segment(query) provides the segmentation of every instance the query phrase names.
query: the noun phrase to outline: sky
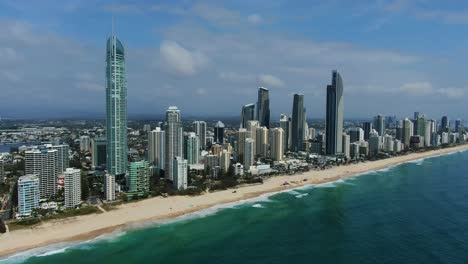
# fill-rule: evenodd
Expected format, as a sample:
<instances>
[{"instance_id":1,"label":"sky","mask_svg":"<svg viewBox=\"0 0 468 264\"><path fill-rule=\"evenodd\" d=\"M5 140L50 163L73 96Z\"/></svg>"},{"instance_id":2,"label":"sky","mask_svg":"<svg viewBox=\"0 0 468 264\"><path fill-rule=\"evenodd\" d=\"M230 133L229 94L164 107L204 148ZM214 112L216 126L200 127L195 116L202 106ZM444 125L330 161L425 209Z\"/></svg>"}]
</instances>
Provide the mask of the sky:
<instances>
[{"instance_id":1,"label":"sky","mask_svg":"<svg viewBox=\"0 0 468 264\"><path fill-rule=\"evenodd\" d=\"M114 32L125 46L128 89L128 111L130 117L139 115L161 117L169 105L179 106L183 116L239 116L242 105L257 102L257 87L264 86L270 90L270 105L273 120L277 119L280 113L291 114L293 93L304 93L308 118L324 118L326 85L330 83L332 70L337 69L343 77L344 89L345 118L369 118L377 114L411 117L415 110L437 119L444 115L454 118L468 118L467 100L468 96L468 1L396 0L332 0L322 1L310 0L162 1L44 0L38 1L0 0L0 116L20 118L105 117L105 43L112 31L112 17L114 17Z\"/></svg>"}]
</instances>

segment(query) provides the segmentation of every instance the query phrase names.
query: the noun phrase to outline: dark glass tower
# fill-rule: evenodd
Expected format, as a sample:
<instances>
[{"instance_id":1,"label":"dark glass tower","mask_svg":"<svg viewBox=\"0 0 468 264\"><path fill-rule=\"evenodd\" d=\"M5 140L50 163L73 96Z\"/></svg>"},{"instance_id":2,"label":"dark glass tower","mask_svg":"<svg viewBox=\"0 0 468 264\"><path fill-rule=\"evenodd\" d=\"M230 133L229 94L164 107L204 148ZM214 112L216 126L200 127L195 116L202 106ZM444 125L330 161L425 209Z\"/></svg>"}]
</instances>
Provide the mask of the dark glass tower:
<instances>
[{"instance_id":1,"label":"dark glass tower","mask_svg":"<svg viewBox=\"0 0 468 264\"><path fill-rule=\"evenodd\" d=\"M247 104L242 107L241 120L241 128L247 128L247 125L248 121L253 120L254 120L254 118L255 104Z\"/></svg>"},{"instance_id":2,"label":"dark glass tower","mask_svg":"<svg viewBox=\"0 0 468 264\"><path fill-rule=\"evenodd\" d=\"M295 152L303 150L304 127L305 119L304 99L304 95L294 94L293 105L292 115L291 144L291 148L293 152Z\"/></svg>"},{"instance_id":3,"label":"dark glass tower","mask_svg":"<svg viewBox=\"0 0 468 264\"><path fill-rule=\"evenodd\" d=\"M128 150L127 143L127 85L125 67L125 54L123 45L115 36L111 36L107 41L106 64L106 126L107 148L107 157L106 161L109 174L114 175L118 175L125 174L127 169L127 154Z\"/></svg>"},{"instance_id":4,"label":"dark glass tower","mask_svg":"<svg viewBox=\"0 0 468 264\"><path fill-rule=\"evenodd\" d=\"M270 128L270 117L269 96L269 91L268 89L263 87L259 87L258 93L257 110L257 118L260 124L260 126L264 126L268 128Z\"/></svg>"},{"instance_id":5,"label":"dark glass tower","mask_svg":"<svg viewBox=\"0 0 468 264\"><path fill-rule=\"evenodd\" d=\"M326 118L326 155L334 155L342 152L342 142L343 120L343 111L344 107L343 102L343 84L342 79L339 73L335 69L332 73L332 84L327 86Z\"/></svg>"},{"instance_id":6,"label":"dark glass tower","mask_svg":"<svg viewBox=\"0 0 468 264\"><path fill-rule=\"evenodd\" d=\"M215 126L214 129L214 139L215 143L219 144L223 144L224 142L224 131L225 125L220 121L218 121Z\"/></svg>"}]
</instances>

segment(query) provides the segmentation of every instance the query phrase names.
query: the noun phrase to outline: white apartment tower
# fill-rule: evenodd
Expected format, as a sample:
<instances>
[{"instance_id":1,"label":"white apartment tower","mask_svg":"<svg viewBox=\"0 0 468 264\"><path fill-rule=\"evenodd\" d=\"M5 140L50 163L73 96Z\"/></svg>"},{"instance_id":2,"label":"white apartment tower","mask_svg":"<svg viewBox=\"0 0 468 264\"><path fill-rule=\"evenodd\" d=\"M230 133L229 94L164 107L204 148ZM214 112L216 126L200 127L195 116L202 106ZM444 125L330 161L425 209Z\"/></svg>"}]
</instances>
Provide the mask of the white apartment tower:
<instances>
[{"instance_id":1,"label":"white apartment tower","mask_svg":"<svg viewBox=\"0 0 468 264\"><path fill-rule=\"evenodd\" d=\"M47 199L56 194L57 188L58 164L58 151L49 149L44 147L28 151L25 151L25 174L36 174L39 178L40 199Z\"/></svg>"},{"instance_id":2,"label":"white apartment tower","mask_svg":"<svg viewBox=\"0 0 468 264\"><path fill-rule=\"evenodd\" d=\"M71 168L67 168L64 173L64 185L65 207L68 208L74 208L80 204L81 202L81 170L79 169Z\"/></svg>"},{"instance_id":3,"label":"white apartment tower","mask_svg":"<svg viewBox=\"0 0 468 264\"><path fill-rule=\"evenodd\" d=\"M285 145L284 144L283 139L284 141L284 130L281 128L273 128L271 129L270 130L270 136L271 140L270 145L270 157L275 161L279 161L283 160L284 149L283 149Z\"/></svg>"},{"instance_id":4,"label":"white apartment tower","mask_svg":"<svg viewBox=\"0 0 468 264\"><path fill-rule=\"evenodd\" d=\"M173 170L174 176L173 185L175 189L180 190L186 189L188 185L188 181L187 177L188 173L188 169L187 160L185 160L181 157L180 156L178 157L174 157L173 162Z\"/></svg>"},{"instance_id":5,"label":"white apartment tower","mask_svg":"<svg viewBox=\"0 0 468 264\"><path fill-rule=\"evenodd\" d=\"M115 176L110 174L106 173L105 178L105 196L107 201L111 201L115 200L116 196L115 195Z\"/></svg>"},{"instance_id":6,"label":"white apartment tower","mask_svg":"<svg viewBox=\"0 0 468 264\"><path fill-rule=\"evenodd\" d=\"M165 131L161 130L161 128L156 126L155 130L149 131L148 134L148 161L152 164L156 165L158 169L165 169L164 165L165 143Z\"/></svg>"}]
</instances>

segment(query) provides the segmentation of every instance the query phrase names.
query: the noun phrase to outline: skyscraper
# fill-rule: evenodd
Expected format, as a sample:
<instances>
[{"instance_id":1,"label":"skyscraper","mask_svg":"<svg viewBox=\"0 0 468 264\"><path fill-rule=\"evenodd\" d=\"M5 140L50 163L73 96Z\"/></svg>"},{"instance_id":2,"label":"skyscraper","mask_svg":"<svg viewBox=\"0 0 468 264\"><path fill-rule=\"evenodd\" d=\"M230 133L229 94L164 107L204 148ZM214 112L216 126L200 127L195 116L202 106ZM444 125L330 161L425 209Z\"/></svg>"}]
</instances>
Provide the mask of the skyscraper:
<instances>
[{"instance_id":1,"label":"skyscraper","mask_svg":"<svg viewBox=\"0 0 468 264\"><path fill-rule=\"evenodd\" d=\"M282 114L280 116L279 125L283 130L283 151L286 152L287 152L289 146L289 142L290 126L291 126L288 115Z\"/></svg>"},{"instance_id":2,"label":"skyscraper","mask_svg":"<svg viewBox=\"0 0 468 264\"><path fill-rule=\"evenodd\" d=\"M137 162L132 162L129 164L128 187L130 192L147 192L149 191L150 179L150 166L149 162L145 161L139 161Z\"/></svg>"},{"instance_id":3,"label":"skyscraper","mask_svg":"<svg viewBox=\"0 0 468 264\"><path fill-rule=\"evenodd\" d=\"M165 157L165 131L161 130L160 126L156 128L148 133L148 161L153 164L157 166L158 169L160 169L164 170L165 168L164 155Z\"/></svg>"},{"instance_id":4,"label":"skyscraper","mask_svg":"<svg viewBox=\"0 0 468 264\"><path fill-rule=\"evenodd\" d=\"M193 124L193 132L198 136L199 140L200 147L203 151L204 150L207 148L207 139L206 141L207 135L206 137L207 130L207 126L205 121L194 121Z\"/></svg>"},{"instance_id":5,"label":"skyscraper","mask_svg":"<svg viewBox=\"0 0 468 264\"><path fill-rule=\"evenodd\" d=\"M343 84L342 79L339 73L335 69L332 73L332 84L327 86L326 118L326 155L334 155L342 152L342 143L343 121L344 102L343 99Z\"/></svg>"},{"instance_id":6,"label":"skyscraper","mask_svg":"<svg viewBox=\"0 0 468 264\"><path fill-rule=\"evenodd\" d=\"M67 168L64 172L64 187L65 207L68 208L74 208L81 203L81 169Z\"/></svg>"},{"instance_id":7,"label":"skyscraper","mask_svg":"<svg viewBox=\"0 0 468 264\"><path fill-rule=\"evenodd\" d=\"M378 114L380 115L375 116L374 119L374 126L376 131L378 132L379 136L383 136L385 133L385 116Z\"/></svg>"},{"instance_id":8,"label":"skyscraper","mask_svg":"<svg viewBox=\"0 0 468 264\"><path fill-rule=\"evenodd\" d=\"M94 167L104 165L106 164L107 153L106 155L107 147L107 143L106 138L94 138L92 141L92 150L91 154L92 158L92 164Z\"/></svg>"},{"instance_id":9,"label":"skyscraper","mask_svg":"<svg viewBox=\"0 0 468 264\"><path fill-rule=\"evenodd\" d=\"M200 149L199 142L199 138L196 134L192 132L191 134L190 132L187 138L187 146L186 155L187 163L190 165L195 164L199 164Z\"/></svg>"},{"instance_id":10,"label":"skyscraper","mask_svg":"<svg viewBox=\"0 0 468 264\"><path fill-rule=\"evenodd\" d=\"M364 122L363 124L364 136L364 140L368 141L370 137L370 133L373 129L372 122Z\"/></svg>"},{"instance_id":11,"label":"skyscraper","mask_svg":"<svg viewBox=\"0 0 468 264\"><path fill-rule=\"evenodd\" d=\"M240 128L246 128L247 126L248 121L253 120L255 120L254 111L255 113L255 104L247 104L242 107L241 120Z\"/></svg>"},{"instance_id":12,"label":"skyscraper","mask_svg":"<svg viewBox=\"0 0 468 264\"><path fill-rule=\"evenodd\" d=\"M267 157L268 155L268 130L266 127L262 126L263 127L258 127L255 132L256 136L254 140L255 140L255 150L254 155L257 155L261 157Z\"/></svg>"},{"instance_id":13,"label":"skyscraper","mask_svg":"<svg viewBox=\"0 0 468 264\"><path fill-rule=\"evenodd\" d=\"M115 36L111 36L107 41L106 64L106 126L107 148L107 169L110 174L115 175L120 175L126 173L128 159L127 156L128 149L127 140L127 86L125 64L125 54L123 45Z\"/></svg>"},{"instance_id":14,"label":"skyscraper","mask_svg":"<svg viewBox=\"0 0 468 264\"><path fill-rule=\"evenodd\" d=\"M82 152L86 152L90 151L90 140L89 136L81 136L80 139L80 151Z\"/></svg>"},{"instance_id":15,"label":"skyscraper","mask_svg":"<svg viewBox=\"0 0 468 264\"><path fill-rule=\"evenodd\" d=\"M215 124L214 131L214 142L218 144L224 144L224 131L225 125L220 121L219 121Z\"/></svg>"},{"instance_id":16,"label":"skyscraper","mask_svg":"<svg viewBox=\"0 0 468 264\"><path fill-rule=\"evenodd\" d=\"M455 132L460 133L462 132L463 128L462 120L461 119L457 119L455 122Z\"/></svg>"},{"instance_id":17,"label":"skyscraper","mask_svg":"<svg viewBox=\"0 0 468 264\"><path fill-rule=\"evenodd\" d=\"M292 151L297 152L303 150L303 138L305 118L304 99L304 95L298 94L294 94L293 105L292 116L291 141L291 147Z\"/></svg>"},{"instance_id":18,"label":"skyscraper","mask_svg":"<svg viewBox=\"0 0 468 264\"><path fill-rule=\"evenodd\" d=\"M260 125L260 126L264 126L268 128L270 127L270 116L269 95L269 91L267 88L263 87L259 87L258 93L257 110L257 120L259 121Z\"/></svg>"},{"instance_id":19,"label":"skyscraper","mask_svg":"<svg viewBox=\"0 0 468 264\"><path fill-rule=\"evenodd\" d=\"M178 108L174 106L170 106L166 112L166 117L165 140L165 178L174 181L173 167L173 161L175 157L182 157L183 151L182 127L181 122L181 116L180 112Z\"/></svg>"},{"instance_id":20,"label":"skyscraper","mask_svg":"<svg viewBox=\"0 0 468 264\"><path fill-rule=\"evenodd\" d=\"M105 178L105 197L107 201L111 201L115 200L115 176L110 174L106 173Z\"/></svg>"},{"instance_id":21,"label":"skyscraper","mask_svg":"<svg viewBox=\"0 0 468 264\"><path fill-rule=\"evenodd\" d=\"M187 188L188 184L188 178L187 180L188 171L187 166L188 168L187 161L188 160L184 160L182 157L178 156L179 157L175 157L172 159L173 165L172 163L174 176L173 185L176 190L182 190Z\"/></svg>"},{"instance_id":22,"label":"skyscraper","mask_svg":"<svg viewBox=\"0 0 468 264\"><path fill-rule=\"evenodd\" d=\"M39 179L38 175L34 174L29 174L22 176L18 179L18 213L21 217L30 216L33 210L39 207L39 198L40 200L39 192L40 194L39 187Z\"/></svg>"},{"instance_id":23,"label":"skyscraper","mask_svg":"<svg viewBox=\"0 0 468 264\"><path fill-rule=\"evenodd\" d=\"M248 121L247 126L247 131L250 132L249 137L253 139L256 143L257 142L256 138L257 136L257 132L256 134L257 128L260 128L259 121L255 120L250 120L252 121ZM259 154L258 153L257 147L255 144L254 147L254 156Z\"/></svg>"},{"instance_id":24,"label":"skyscraper","mask_svg":"<svg viewBox=\"0 0 468 264\"><path fill-rule=\"evenodd\" d=\"M418 115L418 116L414 121L414 135L416 135L425 136L426 130L426 119L424 115Z\"/></svg>"},{"instance_id":25,"label":"skyscraper","mask_svg":"<svg viewBox=\"0 0 468 264\"><path fill-rule=\"evenodd\" d=\"M244 167L246 171L249 171L254 162L254 157L253 146L255 145L255 141L253 139L249 138L248 137L245 141L244 152L243 159Z\"/></svg>"},{"instance_id":26,"label":"skyscraper","mask_svg":"<svg viewBox=\"0 0 468 264\"><path fill-rule=\"evenodd\" d=\"M248 131L244 128L240 128L237 134L237 151L236 149L237 155L237 161L243 161L244 157L244 151L246 139L251 137L252 132Z\"/></svg>"},{"instance_id":27,"label":"skyscraper","mask_svg":"<svg viewBox=\"0 0 468 264\"><path fill-rule=\"evenodd\" d=\"M450 122L448 116L443 116L441 120L441 132L449 132L450 128Z\"/></svg>"},{"instance_id":28,"label":"skyscraper","mask_svg":"<svg viewBox=\"0 0 468 264\"><path fill-rule=\"evenodd\" d=\"M48 145L49 149L53 149L57 150L57 159L58 173L61 173L65 171L69 166L69 145L63 144L61 145Z\"/></svg>"},{"instance_id":29,"label":"skyscraper","mask_svg":"<svg viewBox=\"0 0 468 264\"><path fill-rule=\"evenodd\" d=\"M350 135L344 134L343 132L342 139L342 153L343 153L345 157L349 159L351 157L350 154Z\"/></svg>"},{"instance_id":30,"label":"skyscraper","mask_svg":"<svg viewBox=\"0 0 468 264\"><path fill-rule=\"evenodd\" d=\"M354 127L349 130L350 139L350 143L359 142L364 141L364 130L362 128L358 127Z\"/></svg>"},{"instance_id":31,"label":"skyscraper","mask_svg":"<svg viewBox=\"0 0 468 264\"><path fill-rule=\"evenodd\" d=\"M226 150L222 150L220 158L220 166L223 172L223 173L227 173L229 169L230 164L230 160L231 154L230 152Z\"/></svg>"},{"instance_id":32,"label":"skyscraper","mask_svg":"<svg viewBox=\"0 0 468 264\"><path fill-rule=\"evenodd\" d=\"M271 159L275 161L279 161L283 160L283 156L284 152L283 148L284 146L283 139L284 141L284 132L282 128L272 128L274 129L270 129L270 136L271 140L270 145L270 155Z\"/></svg>"},{"instance_id":33,"label":"skyscraper","mask_svg":"<svg viewBox=\"0 0 468 264\"><path fill-rule=\"evenodd\" d=\"M45 147L28 151L25 151L25 174L35 174L39 177L39 181L40 197L43 199L47 199L56 194L57 188L58 164L58 155L57 150L52 150Z\"/></svg>"},{"instance_id":34,"label":"skyscraper","mask_svg":"<svg viewBox=\"0 0 468 264\"><path fill-rule=\"evenodd\" d=\"M412 135L413 137L414 133L414 125L412 121L407 118L406 117L403 121L403 128L402 143L404 144L405 148L408 148L410 145L410 140Z\"/></svg>"}]
</instances>

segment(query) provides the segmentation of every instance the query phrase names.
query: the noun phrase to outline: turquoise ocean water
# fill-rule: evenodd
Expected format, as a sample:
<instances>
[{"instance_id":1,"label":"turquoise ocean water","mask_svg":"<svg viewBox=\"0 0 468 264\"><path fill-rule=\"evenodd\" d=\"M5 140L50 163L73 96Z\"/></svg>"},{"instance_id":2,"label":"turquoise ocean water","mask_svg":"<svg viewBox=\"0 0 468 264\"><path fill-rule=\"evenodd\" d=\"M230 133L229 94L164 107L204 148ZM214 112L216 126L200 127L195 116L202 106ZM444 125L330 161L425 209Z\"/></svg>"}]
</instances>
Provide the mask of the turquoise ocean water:
<instances>
[{"instance_id":1,"label":"turquoise ocean water","mask_svg":"<svg viewBox=\"0 0 468 264\"><path fill-rule=\"evenodd\" d=\"M468 263L468 152L457 152L452 154L415 161L341 181L289 191L210 209L163 224L148 223L136 229L122 230L90 241L71 244L61 244L21 253L0 261L0 263L167 263L357 263Z\"/></svg>"}]
</instances>

